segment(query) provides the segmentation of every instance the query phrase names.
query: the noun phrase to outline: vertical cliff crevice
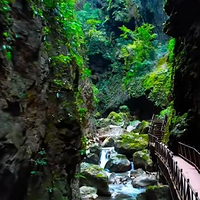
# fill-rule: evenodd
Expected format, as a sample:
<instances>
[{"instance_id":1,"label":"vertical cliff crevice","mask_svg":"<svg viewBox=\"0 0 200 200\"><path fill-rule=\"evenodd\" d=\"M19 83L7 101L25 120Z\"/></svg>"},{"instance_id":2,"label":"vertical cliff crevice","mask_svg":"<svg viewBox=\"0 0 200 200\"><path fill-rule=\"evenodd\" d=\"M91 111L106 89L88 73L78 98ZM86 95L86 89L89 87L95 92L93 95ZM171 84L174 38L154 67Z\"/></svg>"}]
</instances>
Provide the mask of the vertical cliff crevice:
<instances>
[{"instance_id":1,"label":"vertical cliff crevice","mask_svg":"<svg viewBox=\"0 0 200 200\"><path fill-rule=\"evenodd\" d=\"M194 1L180 0L176 1L172 0L168 0L166 4L165 9L167 13L170 17L166 24L165 28L165 32L176 39L174 66L175 71L174 80L174 105L177 115L183 115L184 113L188 113L187 122L187 126L185 130L181 136L180 140L195 146L197 148L199 148L199 142L200 137L199 133L200 129L199 123L200 119L200 100L199 96L200 92L200 81L199 77L200 73L199 67L200 61L199 57L200 49L200 34L199 29L200 19L199 8L200 4L198 1Z\"/></svg>"}]
</instances>

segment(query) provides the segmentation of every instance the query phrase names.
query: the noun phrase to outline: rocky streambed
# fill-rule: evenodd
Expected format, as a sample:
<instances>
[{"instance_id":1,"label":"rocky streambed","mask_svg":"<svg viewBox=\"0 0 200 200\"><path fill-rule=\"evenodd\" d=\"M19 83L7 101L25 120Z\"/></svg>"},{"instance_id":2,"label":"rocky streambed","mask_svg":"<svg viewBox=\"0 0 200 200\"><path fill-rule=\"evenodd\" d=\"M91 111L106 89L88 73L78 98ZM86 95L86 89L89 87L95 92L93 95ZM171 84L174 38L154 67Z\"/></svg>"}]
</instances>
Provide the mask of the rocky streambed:
<instances>
[{"instance_id":1,"label":"rocky streambed","mask_svg":"<svg viewBox=\"0 0 200 200\"><path fill-rule=\"evenodd\" d=\"M80 189L83 200L95 199L102 200L109 200L113 199L118 200L170 200L170 194L169 187L160 183L158 174L155 170L147 148L148 144L148 138L147 131L149 123L145 121L141 122L137 120L133 121L132 124L123 121L123 119L119 120L121 124L113 123L114 119L112 117L112 124L107 124L105 127L100 127L98 131L99 143L91 144L87 151L87 155L85 160L81 165L80 181L81 185ZM101 124L103 120L108 123L109 119L101 119ZM128 124L125 127L124 124Z\"/></svg>"}]
</instances>

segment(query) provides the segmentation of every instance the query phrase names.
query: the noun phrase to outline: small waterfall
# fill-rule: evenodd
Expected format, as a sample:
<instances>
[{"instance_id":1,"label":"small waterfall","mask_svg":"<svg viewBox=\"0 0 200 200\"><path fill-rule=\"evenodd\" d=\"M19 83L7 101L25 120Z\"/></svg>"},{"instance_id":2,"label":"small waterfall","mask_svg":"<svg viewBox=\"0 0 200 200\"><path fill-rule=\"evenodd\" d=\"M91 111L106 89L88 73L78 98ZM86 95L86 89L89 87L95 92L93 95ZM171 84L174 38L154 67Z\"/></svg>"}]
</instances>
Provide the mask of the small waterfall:
<instances>
[{"instance_id":1,"label":"small waterfall","mask_svg":"<svg viewBox=\"0 0 200 200\"><path fill-rule=\"evenodd\" d=\"M109 188L112 194L112 196L110 197L98 197L98 200L109 200L113 199L118 200L131 200L135 199L138 194L144 191L145 191L145 189L135 188L132 186L130 177L131 171L134 171L134 165L132 161L131 164L131 170L124 173L114 173L115 178L119 179L122 178L127 177L127 183L125 184L117 184L111 183L109 184ZM114 147L104 147L106 148L102 148L100 163L100 165L103 169L105 167L106 163L109 159L109 156L106 155L114 154L116 153L114 149ZM113 173L110 173L107 172L109 178L111 175L112 174L113 176Z\"/></svg>"},{"instance_id":2,"label":"small waterfall","mask_svg":"<svg viewBox=\"0 0 200 200\"><path fill-rule=\"evenodd\" d=\"M131 164L131 171L134 171L134 165L132 161Z\"/></svg>"},{"instance_id":3,"label":"small waterfall","mask_svg":"<svg viewBox=\"0 0 200 200\"><path fill-rule=\"evenodd\" d=\"M103 169L105 167L106 163L109 159L107 156L108 152L111 152L109 153L114 152L114 147L106 147L102 148L102 149L100 161L100 165Z\"/></svg>"}]
</instances>

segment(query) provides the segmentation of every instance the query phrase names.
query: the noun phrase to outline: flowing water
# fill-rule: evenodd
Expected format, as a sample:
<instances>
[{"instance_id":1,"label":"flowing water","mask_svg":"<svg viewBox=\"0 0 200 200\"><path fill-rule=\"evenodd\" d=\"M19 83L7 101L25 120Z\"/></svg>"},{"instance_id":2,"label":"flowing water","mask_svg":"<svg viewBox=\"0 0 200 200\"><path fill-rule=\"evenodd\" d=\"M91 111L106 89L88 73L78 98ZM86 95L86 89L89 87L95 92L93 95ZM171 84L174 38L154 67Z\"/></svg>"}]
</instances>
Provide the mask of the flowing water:
<instances>
[{"instance_id":1,"label":"flowing water","mask_svg":"<svg viewBox=\"0 0 200 200\"><path fill-rule=\"evenodd\" d=\"M134 200L136 196L144 191L145 191L145 189L141 189L135 188L132 187L131 180L128 180L126 184L109 184L109 188L111 192L112 196L110 197L99 197L96 199L101 200ZM115 153L114 148L115 147L107 147L102 149L101 158L100 162L101 161L100 165L103 169L108 159L109 161L109 155L113 153ZM115 173L115 177L118 179L119 178L128 177L129 179L130 175L130 172L134 170L134 166L133 163L131 163L132 169L129 171L125 173ZM109 178L111 175L111 173L107 172Z\"/></svg>"}]
</instances>

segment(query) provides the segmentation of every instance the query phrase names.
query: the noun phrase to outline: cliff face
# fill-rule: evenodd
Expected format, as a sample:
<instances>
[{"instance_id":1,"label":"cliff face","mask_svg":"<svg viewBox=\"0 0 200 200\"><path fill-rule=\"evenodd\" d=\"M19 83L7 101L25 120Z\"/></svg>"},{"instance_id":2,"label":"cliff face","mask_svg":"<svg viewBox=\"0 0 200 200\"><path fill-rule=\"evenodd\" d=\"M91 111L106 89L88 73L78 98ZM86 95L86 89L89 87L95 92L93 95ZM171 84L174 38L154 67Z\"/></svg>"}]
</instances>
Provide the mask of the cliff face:
<instances>
[{"instance_id":1,"label":"cliff face","mask_svg":"<svg viewBox=\"0 0 200 200\"><path fill-rule=\"evenodd\" d=\"M174 84L174 105L178 115L183 115L184 113L188 113L188 130L181 136L181 140L192 145L194 145L199 149L200 129L200 67L199 69L200 61L200 28L200 15L199 11L200 3L199 1L181 0L168 0L165 9L170 18L166 23L165 32L172 37L176 38L175 55L174 67L175 71Z\"/></svg>"},{"instance_id":2,"label":"cliff face","mask_svg":"<svg viewBox=\"0 0 200 200\"><path fill-rule=\"evenodd\" d=\"M51 33L47 36L45 27L54 25L53 16L50 16L49 23L43 19L42 14L35 13L28 2L24 0L17 0L10 4L5 4L1 3L0 22L0 44L1 48L0 55L0 200L19 200L26 199L39 200L54 199L65 200L78 199L78 184L74 177L75 172L81 159L80 152L81 148L81 127L77 111L76 99L79 82L79 70L75 62L71 62L63 71L56 67L52 67L52 57L61 54L68 54L69 50L64 44L58 44L63 35L59 35L58 30L52 28ZM62 73L64 87L54 78L59 77L59 73Z\"/></svg>"}]
</instances>

